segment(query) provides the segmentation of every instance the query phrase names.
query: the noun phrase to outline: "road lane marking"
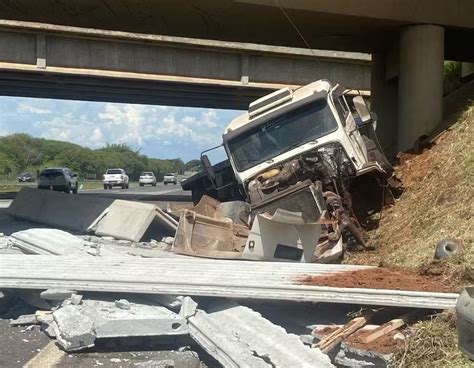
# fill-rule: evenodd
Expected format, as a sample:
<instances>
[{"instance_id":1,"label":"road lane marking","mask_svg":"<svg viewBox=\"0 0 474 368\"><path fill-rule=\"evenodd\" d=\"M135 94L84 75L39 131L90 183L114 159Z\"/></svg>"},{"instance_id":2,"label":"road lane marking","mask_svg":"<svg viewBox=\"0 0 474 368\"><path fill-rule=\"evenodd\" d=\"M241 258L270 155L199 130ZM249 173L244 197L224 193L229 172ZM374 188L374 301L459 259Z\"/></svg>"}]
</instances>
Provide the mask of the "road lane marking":
<instances>
[{"instance_id":1,"label":"road lane marking","mask_svg":"<svg viewBox=\"0 0 474 368\"><path fill-rule=\"evenodd\" d=\"M66 354L66 353L58 348L54 341L50 341L44 348L24 365L23 364L23 368L54 368Z\"/></svg>"}]
</instances>

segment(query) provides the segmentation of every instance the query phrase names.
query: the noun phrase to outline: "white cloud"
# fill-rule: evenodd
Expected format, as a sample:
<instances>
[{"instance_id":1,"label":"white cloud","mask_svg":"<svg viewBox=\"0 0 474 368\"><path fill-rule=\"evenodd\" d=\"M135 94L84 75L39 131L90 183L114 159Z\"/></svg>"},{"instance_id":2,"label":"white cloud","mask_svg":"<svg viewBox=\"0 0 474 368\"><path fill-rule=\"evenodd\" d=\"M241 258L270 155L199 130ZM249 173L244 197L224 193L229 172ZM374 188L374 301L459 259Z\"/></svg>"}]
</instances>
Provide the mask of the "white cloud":
<instances>
[{"instance_id":1,"label":"white cloud","mask_svg":"<svg viewBox=\"0 0 474 368\"><path fill-rule=\"evenodd\" d=\"M17 112L19 113L23 113L42 114L50 114L51 112L49 109L41 108L33 106L29 104L23 103L18 103L17 108Z\"/></svg>"},{"instance_id":2,"label":"white cloud","mask_svg":"<svg viewBox=\"0 0 474 368\"><path fill-rule=\"evenodd\" d=\"M195 123L196 119L194 116L185 116L182 120L183 123L188 124Z\"/></svg>"},{"instance_id":3,"label":"white cloud","mask_svg":"<svg viewBox=\"0 0 474 368\"><path fill-rule=\"evenodd\" d=\"M124 143L150 156L163 158L180 157L186 160L198 157L201 151L220 143L223 130L235 113L210 109L182 108L176 107L107 103L31 99L25 98L11 98L9 107L0 103L0 135L9 132L22 132L50 139L68 141L92 148L102 147L109 143Z\"/></svg>"}]
</instances>

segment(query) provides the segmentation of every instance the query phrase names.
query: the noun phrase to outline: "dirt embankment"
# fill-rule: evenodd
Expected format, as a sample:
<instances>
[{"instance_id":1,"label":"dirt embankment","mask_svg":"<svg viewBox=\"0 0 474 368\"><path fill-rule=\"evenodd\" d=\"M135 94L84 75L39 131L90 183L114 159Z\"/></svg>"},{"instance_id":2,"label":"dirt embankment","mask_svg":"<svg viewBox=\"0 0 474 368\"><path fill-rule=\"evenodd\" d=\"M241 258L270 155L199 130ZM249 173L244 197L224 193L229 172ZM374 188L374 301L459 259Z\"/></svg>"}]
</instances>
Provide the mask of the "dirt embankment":
<instances>
[{"instance_id":1,"label":"dirt embankment","mask_svg":"<svg viewBox=\"0 0 474 368\"><path fill-rule=\"evenodd\" d=\"M308 276L297 279L297 283L318 286L326 286L346 288L364 288L394 290L419 291L434 292L453 292L453 288L445 284L443 278L439 276L425 276L416 272L412 271L397 269L377 268L360 270L336 273L336 274L324 276Z\"/></svg>"},{"instance_id":2,"label":"dirt embankment","mask_svg":"<svg viewBox=\"0 0 474 368\"><path fill-rule=\"evenodd\" d=\"M474 109L473 102L456 124L437 138L431 147L419 155L403 154L399 155L399 164L396 168L397 175L402 181L406 190L394 206L382 212L378 228L370 233L371 243L376 246L376 251L354 253L347 256L345 262L352 264L386 265L392 267L406 267L415 269L433 259L435 245L443 238L450 237L461 240L465 249L464 264L474 265Z\"/></svg>"}]
</instances>

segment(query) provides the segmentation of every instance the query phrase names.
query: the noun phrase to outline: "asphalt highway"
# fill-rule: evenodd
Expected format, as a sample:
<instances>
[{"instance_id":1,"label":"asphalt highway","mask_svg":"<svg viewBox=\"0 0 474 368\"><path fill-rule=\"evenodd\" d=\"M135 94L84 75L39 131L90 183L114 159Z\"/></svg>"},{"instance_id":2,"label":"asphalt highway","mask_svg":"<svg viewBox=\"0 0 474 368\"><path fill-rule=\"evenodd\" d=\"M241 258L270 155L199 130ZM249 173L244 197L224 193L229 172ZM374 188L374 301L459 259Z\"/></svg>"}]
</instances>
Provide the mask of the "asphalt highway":
<instances>
[{"instance_id":1,"label":"asphalt highway","mask_svg":"<svg viewBox=\"0 0 474 368\"><path fill-rule=\"evenodd\" d=\"M158 183L156 187L151 186L137 187L133 186L128 189L122 189L118 187L114 187L113 189L78 190L80 195L93 195L118 199L135 200L146 200L187 202L191 201L191 192L182 190L181 185L175 185L171 184L165 185L162 183Z\"/></svg>"}]
</instances>

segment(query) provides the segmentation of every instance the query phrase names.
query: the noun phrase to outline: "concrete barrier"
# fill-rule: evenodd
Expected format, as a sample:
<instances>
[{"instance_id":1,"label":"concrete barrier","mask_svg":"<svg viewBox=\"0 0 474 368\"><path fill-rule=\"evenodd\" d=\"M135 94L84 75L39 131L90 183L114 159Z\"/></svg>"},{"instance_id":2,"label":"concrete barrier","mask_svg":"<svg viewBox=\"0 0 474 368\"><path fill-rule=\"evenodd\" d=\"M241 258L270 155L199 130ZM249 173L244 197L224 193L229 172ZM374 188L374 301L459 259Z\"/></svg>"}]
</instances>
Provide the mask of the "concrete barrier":
<instances>
[{"instance_id":1,"label":"concrete barrier","mask_svg":"<svg viewBox=\"0 0 474 368\"><path fill-rule=\"evenodd\" d=\"M84 232L94 221L115 199L109 198L102 198L94 196L69 194L45 190L41 190L29 188L23 188L14 199L7 212L13 217L47 225L54 227L75 231Z\"/></svg>"}]
</instances>

